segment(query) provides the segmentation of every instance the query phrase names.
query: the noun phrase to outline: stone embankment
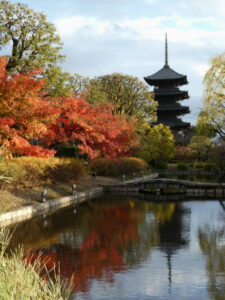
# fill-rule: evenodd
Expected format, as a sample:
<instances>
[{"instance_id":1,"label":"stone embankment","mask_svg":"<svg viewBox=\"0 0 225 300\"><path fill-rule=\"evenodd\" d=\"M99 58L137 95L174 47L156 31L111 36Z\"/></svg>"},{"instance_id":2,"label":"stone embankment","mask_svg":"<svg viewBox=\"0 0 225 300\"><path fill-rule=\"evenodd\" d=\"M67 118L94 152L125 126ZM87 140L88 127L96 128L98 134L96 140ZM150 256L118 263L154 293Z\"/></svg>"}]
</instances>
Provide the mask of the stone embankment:
<instances>
[{"instance_id":1,"label":"stone embankment","mask_svg":"<svg viewBox=\"0 0 225 300\"><path fill-rule=\"evenodd\" d=\"M50 213L62 208L72 205L78 205L83 202L87 201L89 199L103 194L103 187L97 187L83 192L76 192L76 194L56 199L46 201L45 203L38 203L33 205L29 205L21 208L17 210L8 212L0 215L0 227L26 220L38 215Z\"/></svg>"}]
</instances>

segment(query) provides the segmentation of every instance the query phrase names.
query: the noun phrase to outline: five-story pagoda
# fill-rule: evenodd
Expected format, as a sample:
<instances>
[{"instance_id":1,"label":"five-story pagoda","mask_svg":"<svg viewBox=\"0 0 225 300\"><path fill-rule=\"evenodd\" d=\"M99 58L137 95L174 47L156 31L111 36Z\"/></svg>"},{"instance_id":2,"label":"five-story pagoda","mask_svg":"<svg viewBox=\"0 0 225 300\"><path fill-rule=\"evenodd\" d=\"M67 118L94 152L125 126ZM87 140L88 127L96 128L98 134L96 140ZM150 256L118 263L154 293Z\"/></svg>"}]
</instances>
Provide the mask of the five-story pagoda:
<instances>
[{"instance_id":1,"label":"five-story pagoda","mask_svg":"<svg viewBox=\"0 0 225 300\"><path fill-rule=\"evenodd\" d=\"M157 120L156 124L162 123L164 125L169 126L174 133L175 134L189 127L191 123L183 122L179 117L190 112L188 106L182 106L179 101L189 98L187 91L182 91L177 87L187 84L187 77L184 75L178 73L171 69L168 64L168 50L167 35L166 33L165 42L165 63L164 67L154 74L144 78L147 83L151 86L154 86L154 91L155 99L158 103L157 114Z\"/></svg>"}]
</instances>

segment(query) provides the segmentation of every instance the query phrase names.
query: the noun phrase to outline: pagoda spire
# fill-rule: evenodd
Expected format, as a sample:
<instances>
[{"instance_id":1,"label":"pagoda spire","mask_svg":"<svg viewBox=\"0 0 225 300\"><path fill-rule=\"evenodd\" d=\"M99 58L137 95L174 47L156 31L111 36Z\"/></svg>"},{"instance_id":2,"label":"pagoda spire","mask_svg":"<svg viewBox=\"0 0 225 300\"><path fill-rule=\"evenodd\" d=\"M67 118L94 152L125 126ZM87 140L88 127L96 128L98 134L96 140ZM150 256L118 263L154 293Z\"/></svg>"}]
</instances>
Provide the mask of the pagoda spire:
<instances>
[{"instance_id":1,"label":"pagoda spire","mask_svg":"<svg viewBox=\"0 0 225 300\"><path fill-rule=\"evenodd\" d=\"M178 73L169 67L168 62L168 46L167 33L165 33L165 37L163 58L164 63L162 68L157 72L144 78L147 83L151 86L154 86L154 91L155 99L158 103L157 112L157 122L153 124L162 124L169 127L178 137L181 131L189 127L191 125L187 122L183 122L180 116L186 114L190 112L188 106L183 106L178 102L189 97L187 91L180 90L178 87L188 83L187 76Z\"/></svg>"},{"instance_id":2,"label":"pagoda spire","mask_svg":"<svg viewBox=\"0 0 225 300\"><path fill-rule=\"evenodd\" d=\"M168 44L167 37L167 33L165 33L165 66L168 66Z\"/></svg>"}]
</instances>

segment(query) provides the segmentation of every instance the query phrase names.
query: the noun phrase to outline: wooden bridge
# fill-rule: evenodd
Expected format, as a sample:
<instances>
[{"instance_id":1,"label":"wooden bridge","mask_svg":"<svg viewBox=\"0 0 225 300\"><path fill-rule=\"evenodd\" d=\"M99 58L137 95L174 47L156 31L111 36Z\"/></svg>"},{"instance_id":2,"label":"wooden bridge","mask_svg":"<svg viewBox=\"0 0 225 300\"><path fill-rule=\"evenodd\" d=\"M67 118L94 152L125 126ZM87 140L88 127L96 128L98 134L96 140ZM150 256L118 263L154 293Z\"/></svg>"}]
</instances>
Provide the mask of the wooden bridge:
<instances>
[{"instance_id":1,"label":"wooden bridge","mask_svg":"<svg viewBox=\"0 0 225 300\"><path fill-rule=\"evenodd\" d=\"M123 193L129 194L132 193L149 193L157 195L176 195L180 194L181 195L201 197L214 198L216 199L221 198L225 198L225 183L215 183L195 182L183 180L179 180L163 178L151 179L143 179L139 178L139 179L127 182L124 182L117 185L110 185L104 186L104 192Z\"/></svg>"}]
</instances>

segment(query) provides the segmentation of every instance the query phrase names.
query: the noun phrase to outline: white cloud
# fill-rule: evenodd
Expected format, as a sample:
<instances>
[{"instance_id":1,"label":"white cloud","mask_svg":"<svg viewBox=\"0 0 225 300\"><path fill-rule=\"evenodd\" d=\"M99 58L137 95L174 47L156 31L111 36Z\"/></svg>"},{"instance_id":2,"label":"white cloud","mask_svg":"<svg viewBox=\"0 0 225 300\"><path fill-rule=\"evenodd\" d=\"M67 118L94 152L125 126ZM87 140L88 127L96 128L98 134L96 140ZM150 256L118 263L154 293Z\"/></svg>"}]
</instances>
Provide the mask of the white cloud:
<instances>
[{"instance_id":1,"label":"white cloud","mask_svg":"<svg viewBox=\"0 0 225 300\"><path fill-rule=\"evenodd\" d=\"M209 64L196 64L192 66L192 69L196 72L201 76L203 77L208 69L209 69Z\"/></svg>"},{"instance_id":2,"label":"white cloud","mask_svg":"<svg viewBox=\"0 0 225 300\"><path fill-rule=\"evenodd\" d=\"M75 16L59 19L55 21L55 24L58 31L61 36L66 38L71 36L80 31L85 31L89 34L96 35L100 35L104 34L110 29L111 23L105 21L101 21L93 17L87 17L81 16L77 15L79 16Z\"/></svg>"},{"instance_id":3,"label":"white cloud","mask_svg":"<svg viewBox=\"0 0 225 300\"><path fill-rule=\"evenodd\" d=\"M224 0L197 0L199 1L191 0L193 1L182 0L181 3L181 4L185 9L189 11L192 10L193 13L197 13L200 15L212 15L220 17L225 17L225 4Z\"/></svg>"},{"instance_id":4,"label":"white cloud","mask_svg":"<svg viewBox=\"0 0 225 300\"><path fill-rule=\"evenodd\" d=\"M178 16L149 18L145 17L134 19L128 18L118 21L105 21L92 17L78 16L59 19L55 21L56 27L62 38L68 38L77 33L81 33L87 36L100 36L105 35L108 39L111 36L117 35L118 39L125 37L134 40L162 40L164 32L168 32L170 42L181 43L191 46L202 46L207 45L210 40L211 45L216 45L221 44L221 40L225 40L225 30L220 30L214 31L203 27L202 29L195 28L195 24L206 24L215 20L211 18L200 18L197 20L193 19L185 19Z\"/></svg>"}]
</instances>

